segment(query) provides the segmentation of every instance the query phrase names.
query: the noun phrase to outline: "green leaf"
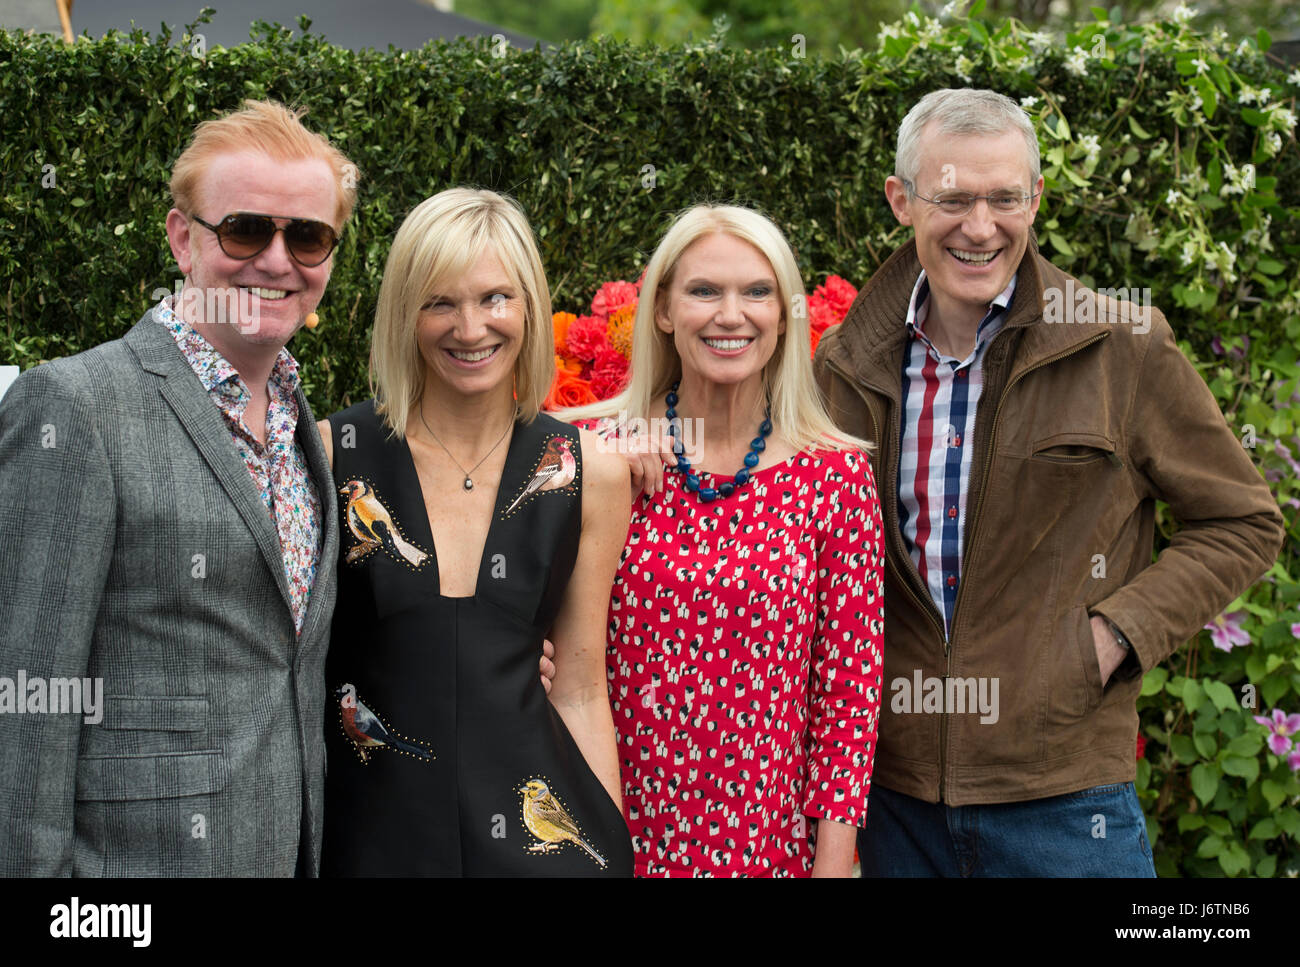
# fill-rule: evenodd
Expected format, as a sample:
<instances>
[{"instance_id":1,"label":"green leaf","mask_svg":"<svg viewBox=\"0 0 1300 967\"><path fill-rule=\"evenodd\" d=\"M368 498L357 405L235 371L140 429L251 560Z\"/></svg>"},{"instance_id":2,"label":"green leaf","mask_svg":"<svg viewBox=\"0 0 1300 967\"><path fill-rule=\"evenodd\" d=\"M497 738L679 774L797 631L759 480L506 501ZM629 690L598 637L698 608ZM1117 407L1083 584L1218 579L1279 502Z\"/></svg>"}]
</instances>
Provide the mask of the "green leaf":
<instances>
[{"instance_id":1,"label":"green leaf","mask_svg":"<svg viewBox=\"0 0 1300 967\"><path fill-rule=\"evenodd\" d=\"M1173 734L1170 741L1170 747L1178 761L1186 765L1197 761L1200 757L1191 737L1180 734Z\"/></svg>"},{"instance_id":2,"label":"green leaf","mask_svg":"<svg viewBox=\"0 0 1300 967\"><path fill-rule=\"evenodd\" d=\"M1134 117L1130 114L1127 119L1130 130L1138 138L1144 140L1150 139L1153 136L1141 126Z\"/></svg>"},{"instance_id":3,"label":"green leaf","mask_svg":"<svg viewBox=\"0 0 1300 967\"><path fill-rule=\"evenodd\" d=\"M1049 232L1048 237L1055 249L1068 258L1073 257L1074 253L1072 248L1058 232Z\"/></svg>"},{"instance_id":4,"label":"green leaf","mask_svg":"<svg viewBox=\"0 0 1300 967\"><path fill-rule=\"evenodd\" d=\"M1203 685L1205 692L1220 712L1226 711L1237 707L1237 700L1229 686L1218 680L1206 679Z\"/></svg>"},{"instance_id":5,"label":"green leaf","mask_svg":"<svg viewBox=\"0 0 1300 967\"><path fill-rule=\"evenodd\" d=\"M1163 687L1168 678L1168 671L1163 667L1157 666L1144 675L1141 692L1141 696L1149 696L1157 694Z\"/></svg>"},{"instance_id":6,"label":"green leaf","mask_svg":"<svg viewBox=\"0 0 1300 967\"><path fill-rule=\"evenodd\" d=\"M1256 34L1256 40L1258 47L1261 52L1267 52L1271 46L1272 42L1271 36L1265 28L1260 27Z\"/></svg>"},{"instance_id":7,"label":"green leaf","mask_svg":"<svg viewBox=\"0 0 1300 967\"><path fill-rule=\"evenodd\" d=\"M1220 865L1228 876L1235 876L1249 869L1250 865L1249 855L1241 844L1235 841L1228 844L1224 850L1219 853L1218 857Z\"/></svg>"},{"instance_id":8,"label":"green leaf","mask_svg":"<svg viewBox=\"0 0 1300 967\"><path fill-rule=\"evenodd\" d=\"M1255 872L1258 877L1265 878L1270 878L1274 876L1276 871L1277 856L1274 854L1265 854L1258 862L1255 868Z\"/></svg>"},{"instance_id":9,"label":"green leaf","mask_svg":"<svg viewBox=\"0 0 1300 967\"><path fill-rule=\"evenodd\" d=\"M1259 772L1259 761L1255 758L1249 758L1241 756L1226 755L1221 765L1222 770L1225 774L1245 778L1248 784L1253 782L1257 779Z\"/></svg>"},{"instance_id":10,"label":"green leaf","mask_svg":"<svg viewBox=\"0 0 1300 967\"><path fill-rule=\"evenodd\" d=\"M1226 746L1227 751L1233 755L1255 757L1261 750L1265 741L1258 731L1250 731L1232 739Z\"/></svg>"},{"instance_id":11,"label":"green leaf","mask_svg":"<svg viewBox=\"0 0 1300 967\"><path fill-rule=\"evenodd\" d=\"M1300 813L1293 807L1289 807L1276 812L1274 819L1278 827L1292 837L1300 836Z\"/></svg>"},{"instance_id":12,"label":"green leaf","mask_svg":"<svg viewBox=\"0 0 1300 967\"><path fill-rule=\"evenodd\" d=\"M1220 854L1224 847L1224 840L1219 836L1211 833L1199 842L1196 852L1196 856L1206 859L1214 857Z\"/></svg>"},{"instance_id":13,"label":"green leaf","mask_svg":"<svg viewBox=\"0 0 1300 967\"><path fill-rule=\"evenodd\" d=\"M1225 817L1217 814L1206 814L1205 817L1206 826L1215 834L1226 837L1230 836L1232 832L1232 826Z\"/></svg>"},{"instance_id":14,"label":"green leaf","mask_svg":"<svg viewBox=\"0 0 1300 967\"><path fill-rule=\"evenodd\" d=\"M1204 690L1195 679L1188 678L1184 680L1181 695L1186 710L1190 713L1195 713L1200 707L1205 696Z\"/></svg>"},{"instance_id":15,"label":"green leaf","mask_svg":"<svg viewBox=\"0 0 1300 967\"><path fill-rule=\"evenodd\" d=\"M1256 823L1249 832L1248 836L1248 840L1259 839L1267 840L1278 836L1278 828L1274 819L1270 818L1265 818Z\"/></svg>"},{"instance_id":16,"label":"green leaf","mask_svg":"<svg viewBox=\"0 0 1300 967\"><path fill-rule=\"evenodd\" d=\"M1201 828L1206 825L1204 815L1196 813L1184 813L1178 817L1177 825L1179 832L1186 832Z\"/></svg>"},{"instance_id":17,"label":"green leaf","mask_svg":"<svg viewBox=\"0 0 1300 967\"><path fill-rule=\"evenodd\" d=\"M1218 750L1217 742L1213 734L1208 732L1197 732L1192 736L1195 747L1201 758L1208 759L1212 759L1216 754Z\"/></svg>"},{"instance_id":18,"label":"green leaf","mask_svg":"<svg viewBox=\"0 0 1300 967\"><path fill-rule=\"evenodd\" d=\"M1285 792L1282 786L1273 780L1269 779L1265 779L1260 785L1261 792L1270 809L1276 811L1285 799Z\"/></svg>"},{"instance_id":19,"label":"green leaf","mask_svg":"<svg viewBox=\"0 0 1300 967\"><path fill-rule=\"evenodd\" d=\"M1090 9L1094 17L1097 21L1106 22L1108 19L1108 13L1106 9L1098 6L1093 6Z\"/></svg>"},{"instance_id":20,"label":"green leaf","mask_svg":"<svg viewBox=\"0 0 1300 967\"><path fill-rule=\"evenodd\" d=\"M1258 127L1266 125L1270 119L1270 115L1264 112L1251 108L1242 108L1240 113L1243 121L1247 124L1254 127Z\"/></svg>"},{"instance_id":21,"label":"green leaf","mask_svg":"<svg viewBox=\"0 0 1300 967\"><path fill-rule=\"evenodd\" d=\"M1207 805L1214 797L1218 789L1220 778L1218 771L1213 767L1204 763L1200 763L1192 767L1190 778L1192 789L1194 793L1203 805Z\"/></svg>"},{"instance_id":22,"label":"green leaf","mask_svg":"<svg viewBox=\"0 0 1300 967\"><path fill-rule=\"evenodd\" d=\"M977 16L984 11L986 4L986 0L976 0L972 4L967 14L967 16L972 18Z\"/></svg>"}]
</instances>

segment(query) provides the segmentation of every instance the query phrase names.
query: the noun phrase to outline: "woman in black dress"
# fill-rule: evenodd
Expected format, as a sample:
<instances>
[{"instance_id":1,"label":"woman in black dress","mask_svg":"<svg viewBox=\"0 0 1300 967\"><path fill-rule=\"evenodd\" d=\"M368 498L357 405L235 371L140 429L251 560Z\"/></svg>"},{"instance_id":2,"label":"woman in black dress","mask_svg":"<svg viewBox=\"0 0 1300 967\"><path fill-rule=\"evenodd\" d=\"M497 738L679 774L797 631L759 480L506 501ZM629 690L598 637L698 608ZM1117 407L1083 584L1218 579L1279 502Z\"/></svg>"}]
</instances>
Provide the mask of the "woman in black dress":
<instances>
[{"instance_id":1,"label":"woman in black dress","mask_svg":"<svg viewBox=\"0 0 1300 967\"><path fill-rule=\"evenodd\" d=\"M628 471L621 457L599 451L596 437L538 413L554 373L549 293L531 230L516 202L492 192L453 188L428 199L410 213L394 239L380 291L372 342L370 399L320 423L337 484L341 527L339 588L326 675L333 698L326 727L327 767L322 875L631 875L630 842L621 813L618 765L604 667L606 610L626 526L626 515L603 512L628 500ZM557 672L548 699L537 673L544 636L555 642Z\"/></svg>"}]
</instances>

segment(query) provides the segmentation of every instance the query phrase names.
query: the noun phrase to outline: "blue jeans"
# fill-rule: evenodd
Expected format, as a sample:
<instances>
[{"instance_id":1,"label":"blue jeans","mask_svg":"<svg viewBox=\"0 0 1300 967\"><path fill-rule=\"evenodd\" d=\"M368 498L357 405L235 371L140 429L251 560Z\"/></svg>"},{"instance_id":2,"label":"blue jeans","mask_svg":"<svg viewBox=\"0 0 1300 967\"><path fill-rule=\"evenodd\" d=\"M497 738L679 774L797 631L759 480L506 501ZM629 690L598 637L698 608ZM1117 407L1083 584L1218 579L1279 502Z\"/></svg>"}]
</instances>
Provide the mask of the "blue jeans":
<instances>
[{"instance_id":1,"label":"blue jeans","mask_svg":"<svg viewBox=\"0 0 1300 967\"><path fill-rule=\"evenodd\" d=\"M1074 793L1022 802L954 807L928 803L877 785L870 788L866 828L859 831L858 846L863 877L1155 877L1144 817L1132 782L1093 787Z\"/></svg>"}]
</instances>

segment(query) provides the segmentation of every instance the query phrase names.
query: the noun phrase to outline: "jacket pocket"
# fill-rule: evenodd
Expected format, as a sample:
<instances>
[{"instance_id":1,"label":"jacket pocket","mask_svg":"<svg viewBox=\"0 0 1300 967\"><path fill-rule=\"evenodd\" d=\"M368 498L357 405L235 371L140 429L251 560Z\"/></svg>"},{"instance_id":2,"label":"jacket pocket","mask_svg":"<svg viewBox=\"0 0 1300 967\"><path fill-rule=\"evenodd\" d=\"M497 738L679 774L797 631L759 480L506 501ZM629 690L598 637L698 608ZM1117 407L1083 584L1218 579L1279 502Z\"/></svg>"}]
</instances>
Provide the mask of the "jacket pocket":
<instances>
[{"instance_id":1,"label":"jacket pocket","mask_svg":"<svg viewBox=\"0 0 1300 967\"><path fill-rule=\"evenodd\" d=\"M175 732L203 732L208 726L208 699L204 696L107 696L104 701L104 719L101 727L107 729Z\"/></svg>"},{"instance_id":2,"label":"jacket pocket","mask_svg":"<svg viewBox=\"0 0 1300 967\"><path fill-rule=\"evenodd\" d=\"M223 755L219 749L193 752L83 757L78 761L76 797L78 801L135 801L169 799L218 793L226 786Z\"/></svg>"},{"instance_id":3,"label":"jacket pocket","mask_svg":"<svg viewBox=\"0 0 1300 967\"><path fill-rule=\"evenodd\" d=\"M1035 442L1030 449L1032 460L1073 465L1085 465L1104 460L1119 463L1115 442L1104 435L1092 433L1068 432L1054 435Z\"/></svg>"},{"instance_id":4,"label":"jacket pocket","mask_svg":"<svg viewBox=\"0 0 1300 967\"><path fill-rule=\"evenodd\" d=\"M1072 727L1099 706L1102 696L1100 673L1086 607L1076 606L1062 613L1053 631L1057 643L1051 652L1048 674L1047 727L1049 734L1049 755L1061 754L1061 750L1052 750L1052 746Z\"/></svg>"}]
</instances>

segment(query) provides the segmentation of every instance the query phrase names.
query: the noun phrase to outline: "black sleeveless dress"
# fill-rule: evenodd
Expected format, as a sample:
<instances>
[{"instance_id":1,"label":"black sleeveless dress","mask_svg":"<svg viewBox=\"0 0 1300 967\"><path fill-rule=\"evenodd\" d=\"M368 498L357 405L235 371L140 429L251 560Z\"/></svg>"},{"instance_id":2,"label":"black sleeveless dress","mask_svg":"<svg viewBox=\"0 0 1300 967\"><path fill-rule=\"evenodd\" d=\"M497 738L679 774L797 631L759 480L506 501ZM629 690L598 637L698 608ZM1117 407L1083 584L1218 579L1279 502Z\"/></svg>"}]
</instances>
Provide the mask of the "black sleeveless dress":
<instances>
[{"instance_id":1,"label":"black sleeveless dress","mask_svg":"<svg viewBox=\"0 0 1300 967\"><path fill-rule=\"evenodd\" d=\"M544 415L513 430L473 598L443 598L425 504L411 453L404 439L391 438L369 400L330 417L341 523L338 597L327 664L326 776L322 876L437 875L632 875L631 842L624 819L585 760L542 688L538 668L543 639L552 627L577 556L581 522L581 455L577 430Z\"/></svg>"}]
</instances>

